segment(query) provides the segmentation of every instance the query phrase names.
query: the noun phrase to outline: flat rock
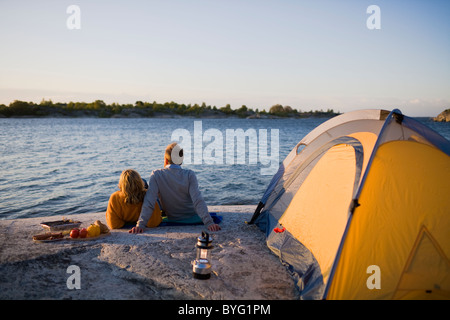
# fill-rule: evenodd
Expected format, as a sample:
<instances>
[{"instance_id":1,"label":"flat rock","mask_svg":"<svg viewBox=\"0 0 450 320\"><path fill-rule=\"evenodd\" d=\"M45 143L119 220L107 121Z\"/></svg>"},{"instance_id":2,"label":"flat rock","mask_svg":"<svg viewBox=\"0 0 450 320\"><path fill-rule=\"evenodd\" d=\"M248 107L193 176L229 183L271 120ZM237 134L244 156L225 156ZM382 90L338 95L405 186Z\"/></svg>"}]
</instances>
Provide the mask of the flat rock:
<instances>
[{"instance_id":1,"label":"flat rock","mask_svg":"<svg viewBox=\"0 0 450 320\"><path fill-rule=\"evenodd\" d=\"M280 299L287 300L298 299L298 294L294 282L286 268L266 246L264 234L255 226L244 223L251 219L255 206L210 206L209 210L223 216L222 231L210 233L213 237L212 266L213 273L209 280L198 280L193 278L191 261L196 257L196 240L205 226L165 226L146 230L143 234L135 235L128 233L128 229L112 230L110 235L93 240L77 241L66 239L49 243L37 243L32 241L32 236L45 231L39 224L44 221L57 220L64 218L60 216L7 220L0 220L0 282L1 286L0 299L77 299L81 300L102 299L142 299L233 300L247 299L270 300ZM83 222L82 227L99 220L105 222L105 213L101 212L66 216ZM78 266L80 271L80 289L69 289L67 283L72 274L67 268L73 265Z\"/></svg>"}]
</instances>

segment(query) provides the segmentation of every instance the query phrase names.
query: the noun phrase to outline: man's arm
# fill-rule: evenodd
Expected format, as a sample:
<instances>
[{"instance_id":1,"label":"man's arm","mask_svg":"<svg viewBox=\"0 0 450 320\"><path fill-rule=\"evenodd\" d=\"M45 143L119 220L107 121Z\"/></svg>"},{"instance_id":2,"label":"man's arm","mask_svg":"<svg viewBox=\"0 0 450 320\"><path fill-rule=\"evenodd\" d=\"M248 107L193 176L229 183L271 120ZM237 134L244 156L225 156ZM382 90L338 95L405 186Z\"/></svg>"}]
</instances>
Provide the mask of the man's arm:
<instances>
[{"instance_id":1,"label":"man's arm","mask_svg":"<svg viewBox=\"0 0 450 320\"><path fill-rule=\"evenodd\" d=\"M202 196L198 186L198 181L194 172L190 170L189 175L189 193L194 206L194 210L199 216L202 220L206 227L211 231L216 231L221 230L219 226L215 224L208 211L207 206Z\"/></svg>"}]
</instances>

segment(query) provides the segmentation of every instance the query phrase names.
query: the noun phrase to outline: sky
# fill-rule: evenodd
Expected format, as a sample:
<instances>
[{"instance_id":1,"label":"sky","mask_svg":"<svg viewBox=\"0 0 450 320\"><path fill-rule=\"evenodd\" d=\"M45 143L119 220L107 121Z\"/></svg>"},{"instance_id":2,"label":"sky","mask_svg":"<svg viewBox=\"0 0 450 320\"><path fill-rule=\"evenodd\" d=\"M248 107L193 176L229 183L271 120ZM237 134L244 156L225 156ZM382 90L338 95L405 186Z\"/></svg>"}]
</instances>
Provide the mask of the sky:
<instances>
[{"instance_id":1,"label":"sky","mask_svg":"<svg viewBox=\"0 0 450 320\"><path fill-rule=\"evenodd\" d=\"M234 110L244 105L252 109L267 110L274 104L288 105L302 111L326 109L343 112L361 109L383 108L390 110L397 107L408 116L435 116L450 106L450 1L446 0L272 0L162 0L158 1L116 0L20 0L0 0L0 104L8 104L16 100L39 102L43 99L59 102L103 100L107 103L134 103L138 100L152 102L204 103L220 108L229 103ZM68 29L67 20L73 22L73 12L66 9L75 4L80 10L79 29ZM379 19L366 9L372 4L380 8ZM379 23L380 29L368 29L367 19Z\"/></svg>"}]
</instances>

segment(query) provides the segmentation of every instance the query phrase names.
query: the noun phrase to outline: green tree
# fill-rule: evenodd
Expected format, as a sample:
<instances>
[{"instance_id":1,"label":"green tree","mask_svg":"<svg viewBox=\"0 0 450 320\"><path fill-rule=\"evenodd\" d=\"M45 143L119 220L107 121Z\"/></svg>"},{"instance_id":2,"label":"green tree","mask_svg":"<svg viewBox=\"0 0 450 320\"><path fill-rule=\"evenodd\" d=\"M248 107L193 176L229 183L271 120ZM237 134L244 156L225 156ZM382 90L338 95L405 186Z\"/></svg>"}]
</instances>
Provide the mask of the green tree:
<instances>
[{"instance_id":1,"label":"green tree","mask_svg":"<svg viewBox=\"0 0 450 320\"><path fill-rule=\"evenodd\" d=\"M53 103L51 99L48 100L48 101L43 98L40 103L41 106L51 106L49 107L53 106Z\"/></svg>"},{"instance_id":2,"label":"green tree","mask_svg":"<svg viewBox=\"0 0 450 320\"><path fill-rule=\"evenodd\" d=\"M220 112L221 111L226 114L228 115L233 113L233 109L232 111L230 104L228 104L224 107L220 108Z\"/></svg>"},{"instance_id":3,"label":"green tree","mask_svg":"<svg viewBox=\"0 0 450 320\"><path fill-rule=\"evenodd\" d=\"M9 117L11 114L10 110L8 109L10 108L3 104L0 104L0 114L4 116Z\"/></svg>"},{"instance_id":4,"label":"green tree","mask_svg":"<svg viewBox=\"0 0 450 320\"><path fill-rule=\"evenodd\" d=\"M67 104L67 107L65 107L69 110L71 110L75 109L75 103L71 101Z\"/></svg>"},{"instance_id":5,"label":"green tree","mask_svg":"<svg viewBox=\"0 0 450 320\"><path fill-rule=\"evenodd\" d=\"M94 110L98 110L106 107L106 105L104 101L102 100L96 100L93 104L93 108Z\"/></svg>"},{"instance_id":6,"label":"green tree","mask_svg":"<svg viewBox=\"0 0 450 320\"><path fill-rule=\"evenodd\" d=\"M238 109L237 108L236 113L241 117L245 117L247 114L249 110L248 109L245 105L243 105Z\"/></svg>"},{"instance_id":7,"label":"green tree","mask_svg":"<svg viewBox=\"0 0 450 320\"><path fill-rule=\"evenodd\" d=\"M271 114L278 115L283 113L284 111L284 109L282 105L281 104L277 104L275 105L274 105L270 108L269 113Z\"/></svg>"},{"instance_id":8,"label":"green tree","mask_svg":"<svg viewBox=\"0 0 450 320\"><path fill-rule=\"evenodd\" d=\"M34 103L30 102L30 103L18 100L13 101L15 102L10 103L9 108L11 112L12 115L19 115L17 116L24 115L35 115L37 109Z\"/></svg>"},{"instance_id":9,"label":"green tree","mask_svg":"<svg viewBox=\"0 0 450 320\"><path fill-rule=\"evenodd\" d=\"M242 113L244 113L248 111L248 108L244 105L242 105L237 111L237 112Z\"/></svg>"},{"instance_id":10,"label":"green tree","mask_svg":"<svg viewBox=\"0 0 450 320\"><path fill-rule=\"evenodd\" d=\"M290 106L286 106L283 108L283 112L286 113L292 113L293 111L293 110Z\"/></svg>"}]
</instances>

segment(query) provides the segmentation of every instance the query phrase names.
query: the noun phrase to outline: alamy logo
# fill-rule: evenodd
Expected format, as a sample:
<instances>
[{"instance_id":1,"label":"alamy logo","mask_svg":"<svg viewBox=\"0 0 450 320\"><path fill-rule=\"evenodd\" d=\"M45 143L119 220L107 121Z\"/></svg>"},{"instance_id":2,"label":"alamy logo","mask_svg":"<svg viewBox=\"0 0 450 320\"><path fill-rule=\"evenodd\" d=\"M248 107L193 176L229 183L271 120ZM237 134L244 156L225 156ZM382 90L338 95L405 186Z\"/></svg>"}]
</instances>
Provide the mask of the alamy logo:
<instances>
[{"instance_id":1,"label":"alamy logo","mask_svg":"<svg viewBox=\"0 0 450 320\"><path fill-rule=\"evenodd\" d=\"M367 14L371 14L368 18L366 22L366 25L369 30L374 30L374 29L378 30L381 29L381 11L379 6L375 5L371 5L367 8L366 12Z\"/></svg>"},{"instance_id":2,"label":"alamy logo","mask_svg":"<svg viewBox=\"0 0 450 320\"><path fill-rule=\"evenodd\" d=\"M381 289L381 271L379 266L375 265L371 265L366 269L367 274L371 274L368 278L366 282L366 284L367 288L371 290L376 289Z\"/></svg>"},{"instance_id":3,"label":"alamy logo","mask_svg":"<svg viewBox=\"0 0 450 320\"><path fill-rule=\"evenodd\" d=\"M272 175L276 173L279 167L279 129L261 129L257 130L252 128L246 130L240 129L225 129L225 136L219 129L211 128L204 131L202 121L194 121L194 125L193 136L189 130L179 128L172 132L171 140L178 142L183 149L183 163L188 164L203 164L212 165L216 164L221 165L225 163L229 165L240 164L244 164L255 165L259 163L261 166L260 171L261 175ZM269 150L269 137L270 139L270 153Z\"/></svg>"},{"instance_id":4,"label":"alamy logo","mask_svg":"<svg viewBox=\"0 0 450 320\"><path fill-rule=\"evenodd\" d=\"M79 6L77 5L71 5L67 7L66 12L66 13L71 15L66 19L66 25L69 30L80 29L81 29L81 11Z\"/></svg>"},{"instance_id":5,"label":"alamy logo","mask_svg":"<svg viewBox=\"0 0 450 320\"><path fill-rule=\"evenodd\" d=\"M66 285L69 290L77 289L77 290L81 289L81 271L79 266L75 265L71 265L67 268L66 273L71 274L68 278L66 282Z\"/></svg>"}]
</instances>

